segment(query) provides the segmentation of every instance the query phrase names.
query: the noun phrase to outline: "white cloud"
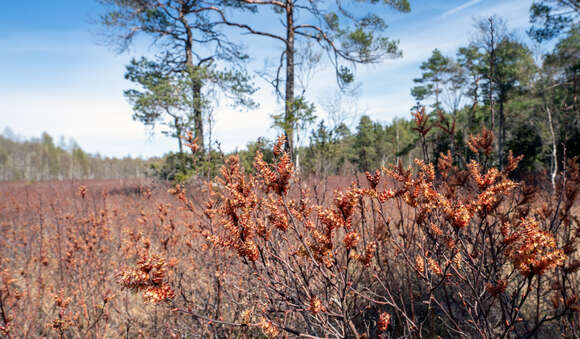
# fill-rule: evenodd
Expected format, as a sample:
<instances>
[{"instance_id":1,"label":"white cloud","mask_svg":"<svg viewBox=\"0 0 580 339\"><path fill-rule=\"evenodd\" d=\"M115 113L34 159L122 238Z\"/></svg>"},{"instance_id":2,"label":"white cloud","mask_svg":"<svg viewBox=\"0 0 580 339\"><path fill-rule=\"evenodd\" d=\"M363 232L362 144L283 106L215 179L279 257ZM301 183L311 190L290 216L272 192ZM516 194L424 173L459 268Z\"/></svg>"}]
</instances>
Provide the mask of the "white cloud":
<instances>
[{"instance_id":1,"label":"white cloud","mask_svg":"<svg viewBox=\"0 0 580 339\"><path fill-rule=\"evenodd\" d=\"M155 144L151 143L147 134L141 124L131 120L131 109L121 98L106 99L97 97L92 98L87 96L76 97L63 93L59 96L35 93L31 95L15 93L1 93L0 98L0 113L2 124L1 128L10 127L17 133L27 137L37 137L44 131L55 137L63 135L75 139L84 150L93 153L102 153L107 155L124 156L128 154L149 156L158 155L175 148L172 142L166 142L161 138L155 139ZM136 141L142 143L141 147L135 148Z\"/></svg>"},{"instance_id":2,"label":"white cloud","mask_svg":"<svg viewBox=\"0 0 580 339\"><path fill-rule=\"evenodd\" d=\"M447 18L452 15L477 4L483 0L471 0L461 5L451 9L443 13L438 17L442 19L443 19Z\"/></svg>"},{"instance_id":3,"label":"white cloud","mask_svg":"<svg viewBox=\"0 0 580 339\"><path fill-rule=\"evenodd\" d=\"M226 152L232 151L243 148L248 141L255 141L259 136L274 137L277 133L271 126L271 120L270 116L274 113L278 113L283 108L275 99L271 92L270 88L264 86L255 94L254 99L261 104L259 108L252 110L242 110L225 107L218 108L214 114L215 118L214 138L221 143L222 149Z\"/></svg>"}]
</instances>

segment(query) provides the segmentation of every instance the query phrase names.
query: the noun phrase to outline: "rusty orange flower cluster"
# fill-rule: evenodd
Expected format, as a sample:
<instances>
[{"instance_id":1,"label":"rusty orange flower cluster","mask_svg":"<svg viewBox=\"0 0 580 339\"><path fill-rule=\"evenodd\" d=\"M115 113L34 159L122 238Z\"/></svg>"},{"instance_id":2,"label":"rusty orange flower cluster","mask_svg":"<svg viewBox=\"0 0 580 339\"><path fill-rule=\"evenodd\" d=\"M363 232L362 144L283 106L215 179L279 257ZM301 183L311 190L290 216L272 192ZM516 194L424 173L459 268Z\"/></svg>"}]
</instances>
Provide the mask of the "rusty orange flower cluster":
<instances>
[{"instance_id":1,"label":"rusty orange flower cluster","mask_svg":"<svg viewBox=\"0 0 580 339\"><path fill-rule=\"evenodd\" d=\"M386 332L390 324L391 319L391 315L389 313L383 312L379 315L379 318L377 322L377 326L378 330L382 332Z\"/></svg>"},{"instance_id":2,"label":"rusty orange flower cluster","mask_svg":"<svg viewBox=\"0 0 580 339\"><path fill-rule=\"evenodd\" d=\"M505 235L504 242L508 247L505 254L510 258L513 264L523 276L537 275L541 275L546 271L563 264L567 257L562 249L557 248L554 237L548 232L541 230L537 221L531 218L527 218L520 221L510 229L504 227L503 231Z\"/></svg>"},{"instance_id":3,"label":"rusty orange flower cluster","mask_svg":"<svg viewBox=\"0 0 580 339\"><path fill-rule=\"evenodd\" d=\"M310 248L314 254L315 258L325 262L328 266L332 257L332 250L334 246L333 238L336 230L341 229L350 230L355 209L358 205L361 196L365 191L352 186L344 191L335 191L333 208L326 208L318 205L318 219L323 227L323 232L316 228L311 231L314 241L310 243ZM355 248L358 243L359 235L355 232L348 232L343 240L344 244L350 249Z\"/></svg>"},{"instance_id":4,"label":"rusty orange flower cluster","mask_svg":"<svg viewBox=\"0 0 580 339\"><path fill-rule=\"evenodd\" d=\"M139 253L139 258L135 267L128 268L119 272L119 277L120 283L123 287L128 288L136 292L141 292L145 300L152 303L156 303L170 299L176 295L167 282L169 265L164 258L156 254L149 254L148 250L144 250Z\"/></svg>"},{"instance_id":5,"label":"rusty orange flower cluster","mask_svg":"<svg viewBox=\"0 0 580 339\"><path fill-rule=\"evenodd\" d=\"M489 293L493 296L496 296L501 294L504 293L507 288L507 280L503 279L499 279L496 284L490 283L486 283L486 288Z\"/></svg>"},{"instance_id":6,"label":"rusty orange flower cluster","mask_svg":"<svg viewBox=\"0 0 580 339\"><path fill-rule=\"evenodd\" d=\"M80 186L79 186L78 190L78 194L80 195L82 199L86 199L85 198L88 191L87 187L83 185L82 185Z\"/></svg>"},{"instance_id":7,"label":"rusty orange flower cluster","mask_svg":"<svg viewBox=\"0 0 580 339\"><path fill-rule=\"evenodd\" d=\"M415 127L413 129L417 131L420 134L424 136L425 135L430 131L432 127L430 126L429 125L429 118L426 112L424 106L423 108L415 112L411 113L414 119L413 119L415 123Z\"/></svg>"},{"instance_id":8,"label":"rusty orange flower cluster","mask_svg":"<svg viewBox=\"0 0 580 339\"><path fill-rule=\"evenodd\" d=\"M346 248L349 249L356 248L357 245L360 240L360 236L357 232L351 231L346 234L343 240L344 243Z\"/></svg>"},{"instance_id":9,"label":"rusty orange flower cluster","mask_svg":"<svg viewBox=\"0 0 580 339\"><path fill-rule=\"evenodd\" d=\"M285 195L287 192L293 172L293 164L288 153L281 151L286 139L282 135L278 140L278 141L274 149L274 154L279 158L276 164L272 167L263 160L263 156L261 152L257 152L254 162L254 166L260 175L267 188L279 195Z\"/></svg>"},{"instance_id":10,"label":"rusty orange flower cluster","mask_svg":"<svg viewBox=\"0 0 580 339\"><path fill-rule=\"evenodd\" d=\"M480 133L476 135L470 135L467 144L470 150L475 153L478 154L482 153L488 156L492 153L493 149L494 141L494 137L493 132L488 129L483 125Z\"/></svg>"},{"instance_id":11,"label":"rusty orange flower cluster","mask_svg":"<svg viewBox=\"0 0 580 339\"><path fill-rule=\"evenodd\" d=\"M257 260L259 255L259 249L256 243L256 236L267 238L270 230L265 230L262 224L256 221L254 212L260 200L255 192L256 182L254 178L246 175L240 167L239 158L234 156L227 159L226 164L221 169L222 176L219 183L223 186L223 192L212 192L212 196L206 205L205 215L211 219L215 219L223 228L225 232L218 236L208 231L202 233L213 245L235 249L239 255L253 261ZM271 218L279 221L278 226L283 227L276 216L271 216ZM219 200L221 204L215 204Z\"/></svg>"},{"instance_id":12,"label":"rusty orange flower cluster","mask_svg":"<svg viewBox=\"0 0 580 339\"><path fill-rule=\"evenodd\" d=\"M272 323L273 322L269 320L264 317L263 316L258 324L262 331L267 337L272 338L277 337L280 332L279 328Z\"/></svg>"},{"instance_id":13,"label":"rusty orange flower cluster","mask_svg":"<svg viewBox=\"0 0 580 339\"><path fill-rule=\"evenodd\" d=\"M58 316L46 325L48 327L57 332L62 336L62 334L71 327L75 326L78 320L78 315L73 314L71 310L68 309L68 307L71 302L72 298L65 296L65 292L61 289L58 293L53 294L54 304L55 307L58 311Z\"/></svg>"},{"instance_id":14,"label":"rusty orange flower cluster","mask_svg":"<svg viewBox=\"0 0 580 339\"><path fill-rule=\"evenodd\" d=\"M314 314L321 313L319 312L324 312L326 309L323 305L321 300L316 296L314 296L310 298L310 304L308 308L308 310Z\"/></svg>"},{"instance_id":15,"label":"rusty orange flower cluster","mask_svg":"<svg viewBox=\"0 0 580 339\"><path fill-rule=\"evenodd\" d=\"M368 170L365 174L370 185L371 189L376 191L376 189L380 181L381 177L381 171L377 169L372 175Z\"/></svg>"},{"instance_id":16,"label":"rusty orange flower cluster","mask_svg":"<svg viewBox=\"0 0 580 339\"><path fill-rule=\"evenodd\" d=\"M194 138L192 131L187 131L186 135L183 137L186 141L185 146L189 148L193 154L196 154L200 149L200 147L198 143L198 138L196 137Z\"/></svg>"}]
</instances>

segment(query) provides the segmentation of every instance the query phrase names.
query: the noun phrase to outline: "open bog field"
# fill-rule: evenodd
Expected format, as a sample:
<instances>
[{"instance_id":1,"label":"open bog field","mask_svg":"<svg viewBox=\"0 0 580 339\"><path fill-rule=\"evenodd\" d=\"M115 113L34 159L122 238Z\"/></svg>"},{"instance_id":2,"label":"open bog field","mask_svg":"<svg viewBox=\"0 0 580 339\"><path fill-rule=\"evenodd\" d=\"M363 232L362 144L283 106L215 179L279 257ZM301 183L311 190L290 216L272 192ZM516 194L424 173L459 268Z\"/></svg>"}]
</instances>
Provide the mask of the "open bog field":
<instances>
[{"instance_id":1,"label":"open bog field","mask_svg":"<svg viewBox=\"0 0 580 339\"><path fill-rule=\"evenodd\" d=\"M172 186L152 181L74 181L0 184L0 250L1 260L0 315L2 335L9 338L34 337L98 338L103 337L350 337L440 336L444 337L577 335L580 304L577 250L579 233L575 200L580 181L576 164L570 161L566 176L559 179L557 191L549 192L509 180L508 173L519 161L512 157L506 170L486 169L473 160L466 171L440 160L436 176L433 167L417 160L415 167L393 166L357 177L297 177L287 155L279 152L271 165L257 153L253 173L244 173L236 157L229 158L214 182Z\"/></svg>"},{"instance_id":2,"label":"open bog field","mask_svg":"<svg viewBox=\"0 0 580 339\"><path fill-rule=\"evenodd\" d=\"M9 337L65 336L70 337L134 337L139 334L154 333L163 327L163 316L158 316L157 307L145 308L132 294L120 289L117 274L122 267L134 259L134 243L146 238L155 243L163 241L162 237L181 238L187 223L192 218L185 212L171 206L174 202L166 188L152 185L144 181L111 181L61 182L54 181L34 183L0 183L0 223L1 227L0 250L2 273L2 333ZM181 247L178 254L182 260L186 253ZM163 219L170 212L171 218Z\"/></svg>"}]
</instances>

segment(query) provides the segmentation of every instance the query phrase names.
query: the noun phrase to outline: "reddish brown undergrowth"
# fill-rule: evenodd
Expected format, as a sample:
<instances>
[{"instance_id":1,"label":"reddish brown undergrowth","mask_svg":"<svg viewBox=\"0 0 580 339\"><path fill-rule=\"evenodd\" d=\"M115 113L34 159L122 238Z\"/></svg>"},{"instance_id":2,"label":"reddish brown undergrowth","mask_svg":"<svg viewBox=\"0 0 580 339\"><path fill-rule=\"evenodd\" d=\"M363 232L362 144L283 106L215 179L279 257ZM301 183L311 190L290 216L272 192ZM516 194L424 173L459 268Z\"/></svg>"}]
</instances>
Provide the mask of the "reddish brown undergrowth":
<instances>
[{"instance_id":1,"label":"reddish brown undergrowth","mask_svg":"<svg viewBox=\"0 0 580 339\"><path fill-rule=\"evenodd\" d=\"M465 337L579 337L580 299L578 241L580 230L573 209L580 184L577 162L569 161L554 192L541 191L509 179L520 158L510 156L503 171L487 166L494 135L485 130L469 139L474 159L464 159L465 169L458 168L451 154L442 154L437 165L418 160L412 168L394 165L348 180L334 177L331 182L297 176L280 140L275 148L275 163L266 163L258 153L253 173L244 172L236 157L230 157L214 182L185 187L139 182L124 183L113 182L0 184L0 331L4 337L178 337L251 338L260 336L318 338ZM418 118L418 133L425 129Z\"/></svg>"},{"instance_id":2,"label":"reddish brown undergrowth","mask_svg":"<svg viewBox=\"0 0 580 339\"><path fill-rule=\"evenodd\" d=\"M122 284L135 289L144 289L151 302L171 296L165 283L170 280L175 285L187 285L189 293L198 293L209 299L214 293L197 273L196 267L210 268L213 277L212 256L205 254L191 229L194 216L178 204L164 185L141 181L88 181L77 182L3 183L0 188L0 336L9 338L30 337L154 337L160 334L179 334L182 328L171 319L172 310L151 303L143 304L141 297L133 294L131 289L122 289ZM193 200L198 199L201 205L201 196L189 196ZM196 302L203 303L202 298L196 297Z\"/></svg>"}]
</instances>

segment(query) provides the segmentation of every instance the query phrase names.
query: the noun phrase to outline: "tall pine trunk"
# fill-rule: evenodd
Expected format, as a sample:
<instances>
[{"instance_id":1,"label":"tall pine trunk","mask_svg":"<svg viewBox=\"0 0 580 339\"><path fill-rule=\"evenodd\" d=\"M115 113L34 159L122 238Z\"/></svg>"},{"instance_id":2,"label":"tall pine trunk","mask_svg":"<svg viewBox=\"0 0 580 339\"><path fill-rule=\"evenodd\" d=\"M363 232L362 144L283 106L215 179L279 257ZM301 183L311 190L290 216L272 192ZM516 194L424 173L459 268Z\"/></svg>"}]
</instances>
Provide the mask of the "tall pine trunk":
<instances>
[{"instance_id":1,"label":"tall pine trunk","mask_svg":"<svg viewBox=\"0 0 580 339\"><path fill-rule=\"evenodd\" d=\"M192 109L194 121L195 136L198 140L197 141L202 154L204 150L203 125L201 92L202 88L202 81L197 73L198 69L193 65L193 33L183 16L181 16L180 20L186 28L186 33L187 39L185 43L186 63L186 67L192 82L192 97L193 101L192 105Z\"/></svg>"},{"instance_id":2,"label":"tall pine trunk","mask_svg":"<svg viewBox=\"0 0 580 339\"><path fill-rule=\"evenodd\" d=\"M182 155L183 153L183 149L182 136L183 130L182 132L182 127L179 121L178 117L174 117L174 125L176 132L176 136L178 140L179 154Z\"/></svg>"},{"instance_id":3,"label":"tall pine trunk","mask_svg":"<svg viewBox=\"0 0 580 339\"><path fill-rule=\"evenodd\" d=\"M475 130L475 126L476 112L479 104L478 100L479 82L479 77L478 79L476 75L474 78L473 100L473 104L469 114L468 131L467 136Z\"/></svg>"},{"instance_id":4,"label":"tall pine trunk","mask_svg":"<svg viewBox=\"0 0 580 339\"><path fill-rule=\"evenodd\" d=\"M204 140L203 121L202 98L202 94L201 92L203 84L201 80L197 78L193 79L193 84L192 88L193 92L193 101L194 121L195 135L197 139L198 144L203 153L204 147Z\"/></svg>"},{"instance_id":5,"label":"tall pine trunk","mask_svg":"<svg viewBox=\"0 0 580 339\"><path fill-rule=\"evenodd\" d=\"M290 155L293 160L294 146L294 127L293 129L294 121L294 89L295 85L294 80L295 73L294 52L294 40L295 36L294 27L293 5L292 0L287 0L286 7L286 25L287 32L286 51L286 71L285 94L285 103L284 128L286 140L286 150Z\"/></svg>"}]
</instances>

